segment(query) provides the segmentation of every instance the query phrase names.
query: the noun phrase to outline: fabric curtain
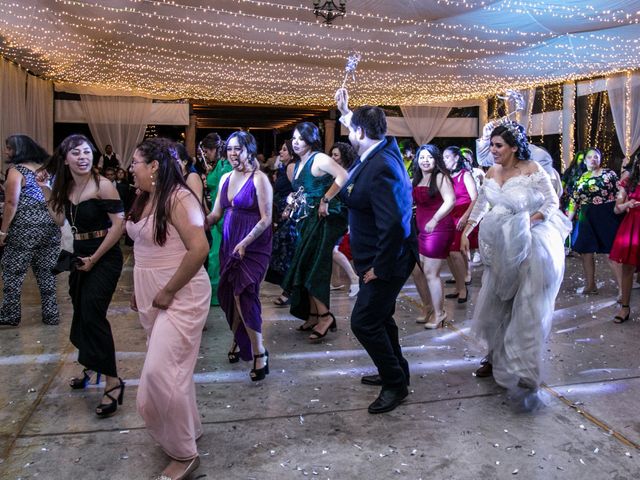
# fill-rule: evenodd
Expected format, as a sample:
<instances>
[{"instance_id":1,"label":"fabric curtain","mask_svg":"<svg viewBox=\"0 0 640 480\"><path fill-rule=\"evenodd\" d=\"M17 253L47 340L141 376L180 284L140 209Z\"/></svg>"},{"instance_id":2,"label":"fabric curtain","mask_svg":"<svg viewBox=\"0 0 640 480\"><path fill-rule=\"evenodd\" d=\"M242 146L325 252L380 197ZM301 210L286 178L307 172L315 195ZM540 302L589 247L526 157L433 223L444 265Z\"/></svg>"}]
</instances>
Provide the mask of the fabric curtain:
<instances>
[{"instance_id":1,"label":"fabric curtain","mask_svg":"<svg viewBox=\"0 0 640 480\"><path fill-rule=\"evenodd\" d=\"M523 96L524 102L524 109L518 111L515 115L515 120L523 126L524 126L527 133L531 131L531 121L536 89L532 88L530 89L526 89L520 90L520 94Z\"/></svg>"},{"instance_id":2,"label":"fabric curtain","mask_svg":"<svg viewBox=\"0 0 640 480\"><path fill-rule=\"evenodd\" d=\"M27 130L26 127L26 113L25 109L26 89L26 71L14 64L5 60L4 58L0 58L0 142L4 152L4 144L7 137L13 134L25 134ZM5 169L4 160L4 155L0 155L0 167L3 173Z\"/></svg>"},{"instance_id":3,"label":"fabric curtain","mask_svg":"<svg viewBox=\"0 0 640 480\"><path fill-rule=\"evenodd\" d=\"M53 93L53 83L31 75L27 75L26 107L27 127L26 133L49 152L53 153L54 100Z\"/></svg>"},{"instance_id":4,"label":"fabric curtain","mask_svg":"<svg viewBox=\"0 0 640 480\"><path fill-rule=\"evenodd\" d=\"M446 121L447 117L451 110L451 107L412 106L411 106L401 106L401 111L408 127L414 139L419 146L427 143L435 137Z\"/></svg>"},{"instance_id":5,"label":"fabric curtain","mask_svg":"<svg viewBox=\"0 0 640 480\"><path fill-rule=\"evenodd\" d=\"M102 153L106 145L111 145L119 159L123 168L127 168L130 164L136 145L142 141L150 115L152 100L147 98L135 97L106 97L90 95L81 95L81 102L83 111L93 137L97 144L96 146Z\"/></svg>"},{"instance_id":6,"label":"fabric curtain","mask_svg":"<svg viewBox=\"0 0 640 480\"><path fill-rule=\"evenodd\" d=\"M636 71L615 75L607 79L607 89L618 140L625 156L625 163L628 162L631 156L640 146L640 72Z\"/></svg>"}]
</instances>

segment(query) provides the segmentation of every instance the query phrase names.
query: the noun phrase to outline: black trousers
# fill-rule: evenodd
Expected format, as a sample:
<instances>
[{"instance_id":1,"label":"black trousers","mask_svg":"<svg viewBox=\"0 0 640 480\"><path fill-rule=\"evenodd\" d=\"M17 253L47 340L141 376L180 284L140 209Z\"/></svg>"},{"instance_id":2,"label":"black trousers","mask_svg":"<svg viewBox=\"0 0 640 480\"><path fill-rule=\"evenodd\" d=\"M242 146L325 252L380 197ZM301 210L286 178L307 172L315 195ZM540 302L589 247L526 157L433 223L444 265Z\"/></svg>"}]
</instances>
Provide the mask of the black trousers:
<instances>
[{"instance_id":1,"label":"black trousers","mask_svg":"<svg viewBox=\"0 0 640 480\"><path fill-rule=\"evenodd\" d=\"M375 364L382 379L383 387L396 388L406 384L409 374L409 364L403 356L399 342L398 329L393 317L397 296L408 278L402 277L392 277L389 281L378 279L365 283L361 281L358 296L351 317L351 326L352 330Z\"/></svg>"}]
</instances>

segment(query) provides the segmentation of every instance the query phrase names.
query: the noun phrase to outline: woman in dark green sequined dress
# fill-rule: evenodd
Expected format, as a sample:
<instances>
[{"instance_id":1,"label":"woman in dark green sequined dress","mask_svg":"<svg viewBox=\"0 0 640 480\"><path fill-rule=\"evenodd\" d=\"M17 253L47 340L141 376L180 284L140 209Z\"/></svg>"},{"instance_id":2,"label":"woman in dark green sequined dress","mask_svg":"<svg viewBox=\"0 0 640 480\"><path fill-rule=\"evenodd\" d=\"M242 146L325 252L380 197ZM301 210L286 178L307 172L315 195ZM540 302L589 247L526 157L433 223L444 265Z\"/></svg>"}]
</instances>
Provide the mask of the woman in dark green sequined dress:
<instances>
[{"instance_id":1,"label":"woman in dark green sequined dress","mask_svg":"<svg viewBox=\"0 0 640 480\"><path fill-rule=\"evenodd\" d=\"M303 186L310 214L299 222L299 238L291 265L284 281L283 288L291 292L291 313L306 322L298 328L298 331L311 331L309 339L314 342L324 337L329 330L336 331L336 319L330 311L329 296L333 248L337 240L346 232L347 226L346 207L335 197L347 178L347 172L322 151L318 127L308 122L304 122L297 125L292 138L293 148L300 160L296 166L292 186L294 192Z\"/></svg>"}]
</instances>

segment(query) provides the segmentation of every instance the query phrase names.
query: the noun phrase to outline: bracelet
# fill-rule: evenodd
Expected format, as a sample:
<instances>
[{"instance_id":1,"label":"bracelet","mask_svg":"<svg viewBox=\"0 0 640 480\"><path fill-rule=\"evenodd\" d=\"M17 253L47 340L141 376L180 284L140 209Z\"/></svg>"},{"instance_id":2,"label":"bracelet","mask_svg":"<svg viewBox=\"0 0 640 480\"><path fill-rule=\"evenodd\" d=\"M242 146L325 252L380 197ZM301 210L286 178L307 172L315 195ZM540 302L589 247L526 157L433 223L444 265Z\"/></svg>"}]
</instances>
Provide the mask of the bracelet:
<instances>
[{"instance_id":1,"label":"bracelet","mask_svg":"<svg viewBox=\"0 0 640 480\"><path fill-rule=\"evenodd\" d=\"M2 236L3 237L8 235L9 234L0 230L0 236Z\"/></svg>"},{"instance_id":2,"label":"bracelet","mask_svg":"<svg viewBox=\"0 0 640 480\"><path fill-rule=\"evenodd\" d=\"M330 199L329 199L325 196L324 196L321 198L321 202L327 204L331 203L330 202Z\"/></svg>"}]
</instances>

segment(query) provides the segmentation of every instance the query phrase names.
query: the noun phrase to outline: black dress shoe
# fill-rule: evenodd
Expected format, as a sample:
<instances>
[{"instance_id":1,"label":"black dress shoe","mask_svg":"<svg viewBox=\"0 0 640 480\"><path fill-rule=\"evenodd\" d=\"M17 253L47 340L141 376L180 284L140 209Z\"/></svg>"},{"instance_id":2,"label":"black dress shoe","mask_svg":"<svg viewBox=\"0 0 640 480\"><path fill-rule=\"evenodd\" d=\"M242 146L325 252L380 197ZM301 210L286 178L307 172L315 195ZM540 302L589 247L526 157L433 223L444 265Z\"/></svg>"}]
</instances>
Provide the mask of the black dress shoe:
<instances>
[{"instance_id":1,"label":"black dress shoe","mask_svg":"<svg viewBox=\"0 0 640 480\"><path fill-rule=\"evenodd\" d=\"M376 374L374 375L366 375L361 377L361 383L367 385L377 386L381 386L382 384L382 380L380 375Z\"/></svg>"},{"instance_id":2,"label":"black dress shoe","mask_svg":"<svg viewBox=\"0 0 640 480\"><path fill-rule=\"evenodd\" d=\"M475 376L479 378L484 378L491 377L492 375L492 364L488 362L481 363L481 367L475 371Z\"/></svg>"},{"instance_id":3,"label":"black dress shoe","mask_svg":"<svg viewBox=\"0 0 640 480\"><path fill-rule=\"evenodd\" d=\"M408 390L406 386L395 388L385 388L383 387L377 399L369 405L368 410L369 414L376 414L388 412L394 410L408 395Z\"/></svg>"},{"instance_id":4,"label":"black dress shoe","mask_svg":"<svg viewBox=\"0 0 640 480\"><path fill-rule=\"evenodd\" d=\"M361 383L367 385L378 386L382 386L383 384L381 377L378 373L374 375L366 375L361 377ZM410 385L410 381L409 377L406 373L405 375L407 387L408 386Z\"/></svg>"}]
</instances>

